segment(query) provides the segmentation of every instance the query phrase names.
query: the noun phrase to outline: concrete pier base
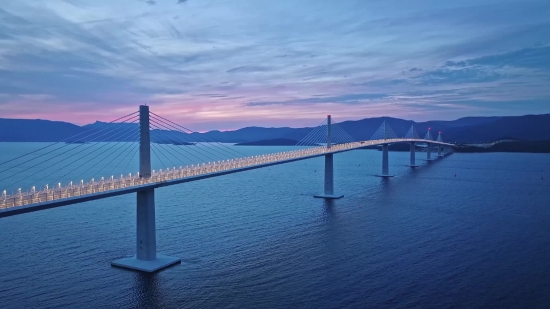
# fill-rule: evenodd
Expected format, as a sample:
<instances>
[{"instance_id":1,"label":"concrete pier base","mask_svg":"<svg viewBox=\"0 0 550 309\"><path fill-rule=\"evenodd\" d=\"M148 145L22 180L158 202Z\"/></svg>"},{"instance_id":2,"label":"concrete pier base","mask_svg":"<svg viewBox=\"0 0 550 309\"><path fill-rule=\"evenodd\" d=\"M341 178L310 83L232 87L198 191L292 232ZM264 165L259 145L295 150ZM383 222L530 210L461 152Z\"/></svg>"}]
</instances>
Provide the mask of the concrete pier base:
<instances>
[{"instance_id":1,"label":"concrete pier base","mask_svg":"<svg viewBox=\"0 0 550 309\"><path fill-rule=\"evenodd\" d=\"M122 258L112 261L112 266L145 272L152 273L176 264L181 263L181 259L176 257L166 256L157 254L156 259L152 260L143 260L137 259L135 255L131 257Z\"/></svg>"},{"instance_id":2,"label":"concrete pier base","mask_svg":"<svg viewBox=\"0 0 550 309\"><path fill-rule=\"evenodd\" d=\"M388 178L390 177L394 177L394 175L390 175L389 172L389 144L383 144L382 147L383 156L382 157L382 173L375 176L380 177Z\"/></svg>"},{"instance_id":3,"label":"concrete pier base","mask_svg":"<svg viewBox=\"0 0 550 309\"><path fill-rule=\"evenodd\" d=\"M325 157L325 169L324 190L323 194L314 195L315 198L338 199L343 197L344 195L334 194L334 183L333 160L333 154L326 154Z\"/></svg>"},{"instance_id":4,"label":"concrete pier base","mask_svg":"<svg viewBox=\"0 0 550 309\"><path fill-rule=\"evenodd\" d=\"M137 229L136 248L137 254L133 256L119 259L113 261L112 266L120 267L145 272L154 272L167 267L181 262L181 258L161 255L157 254L156 249L155 205L154 188L137 192Z\"/></svg>"},{"instance_id":5,"label":"concrete pier base","mask_svg":"<svg viewBox=\"0 0 550 309\"><path fill-rule=\"evenodd\" d=\"M408 166L412 168L418 167L420 166L416 164L416 155L415 142L411 142L410 147L410 163Z\"/></svg>"},{"instance_id":6,"label":"concrete pier base","mask_svg":"<svg viewBox=\"0 0 550 309\"><path fill-rule=\"evenodd\" d=\"M339 199L345 196L343 195L337 195L331 194L333 195L325 194L317 194L319 195L314 195L314 198L318 198L333 199Z\"/></svg>"},{"instance_id":7,"label":"concrete pier base","mask_svg":"<svg viewBox=\"0 0 550 309\"><path fill-rule=\"evenodd\" d=\"M432 158L431 152L432 148L430 144L427 144L427 156L426 161L431 161L436 160Z\"/></svg>"}]
</instances>

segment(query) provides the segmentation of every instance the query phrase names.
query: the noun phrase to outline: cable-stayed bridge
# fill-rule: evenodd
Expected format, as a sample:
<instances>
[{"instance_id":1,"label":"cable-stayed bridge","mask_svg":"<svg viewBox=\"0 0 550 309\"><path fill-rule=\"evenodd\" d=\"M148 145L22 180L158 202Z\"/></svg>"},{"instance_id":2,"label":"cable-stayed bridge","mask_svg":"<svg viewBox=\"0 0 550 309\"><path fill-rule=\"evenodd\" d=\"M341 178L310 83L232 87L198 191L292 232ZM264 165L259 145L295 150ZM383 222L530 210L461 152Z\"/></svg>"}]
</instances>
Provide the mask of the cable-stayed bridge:
<instances>
[{"instance_id":1,"label":"cable-stayed bridge","mask_svg":"<svg viewBox=\"0 0 550 309\"><path fill-rule=\"evenodd\" d=\"M356 141L337 124L333 124L330 115L297 144L301 149L261 155L247 156L232 147L206 139L201 135L165 118L150 112L148 106L141 106L139 111L117 119L107 124L101 124L62 142L51 144L0 163L0 183L12 180L0 197L0 218L131 193L137 193L137 255L113 261L113 265L149 272L155 271L179 262L179 258L157 255L156 245L154 189L182 183L323 156L325 156L324 193L314 196L319 198L336 199L344 196L334 192L334 179L333 158L334 154L372 146L382 146L382 168L380 177L393 177L389 172L389 144L410 143L410 167L416 167L416 144L426 144L427 160L432 160L432 152L436 147L438 158L452 152L453 145L442 141L441 132L435 141L430 130L421 138L413 125L405 137L399 139L387 122L383 123L370 140ZM20 188L8 194L9 190L25 181L16 180L23 171L30 171L43 176L34 183L38 184L45 179L57 185L37 189L33 185L28 191ZM139 160L139 171L114 177L113 171L126 170L137 153ZM89 181L77 180L91 169L107 170L102 178L93 178ZM152 158L156 158L164 169L152 170ZM46 171L53 170L64 172L55 174L56 179ZM82 171L82 166L89 162L87 170Z\"/></svg>"}]
</instances>

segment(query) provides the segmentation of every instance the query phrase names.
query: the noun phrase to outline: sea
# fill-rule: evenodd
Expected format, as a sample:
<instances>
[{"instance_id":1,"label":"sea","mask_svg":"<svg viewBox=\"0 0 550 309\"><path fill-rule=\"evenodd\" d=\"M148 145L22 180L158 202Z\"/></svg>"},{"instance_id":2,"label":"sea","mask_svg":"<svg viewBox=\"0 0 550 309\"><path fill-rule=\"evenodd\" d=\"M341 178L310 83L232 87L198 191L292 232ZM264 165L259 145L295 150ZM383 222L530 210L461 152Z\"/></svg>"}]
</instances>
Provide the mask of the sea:
<instances>
[{"instance_id":1,"label":"sea","mask_svg":"<svg viewBox=\"0 0 550 309\"><path fill-rule=\"evenodd\" d=\"M323 191L324 161L321 157L156 189L157 248L159 253L182 258L182 263L150 275L111 266L111 260L135 254L136 220L136 195L130 194L0 219L0 308L385 308L550 308L550 155L521 153L453 154L427 163L425 153L417 152L418 168L408 168L409 152L389 152L390 172L396 176L388 179L376 177L381 171L382 152L375 150L356 150L334 155L335 193L345 195L341 200L327 200L312 198ZM19 159L0 166L0 171L12 166L9 172L0 173L0 190L14 181L39 188L60 177L66 183L65 170L57 171L54 162L69 163L72 157L62 153L49 157L50 169L15 166ZM87 170L82 177L93 177L103 163L115 174L137 171L137 156L126 158L131 164L112 163L99 155L76 163L79 168ZM0 143L0 163L48 145L43 143ZM248 155L297 149L289 146L226 146ZM160 160L153 158L154 168L162 168Z\"/></svg>"}]
</instances>

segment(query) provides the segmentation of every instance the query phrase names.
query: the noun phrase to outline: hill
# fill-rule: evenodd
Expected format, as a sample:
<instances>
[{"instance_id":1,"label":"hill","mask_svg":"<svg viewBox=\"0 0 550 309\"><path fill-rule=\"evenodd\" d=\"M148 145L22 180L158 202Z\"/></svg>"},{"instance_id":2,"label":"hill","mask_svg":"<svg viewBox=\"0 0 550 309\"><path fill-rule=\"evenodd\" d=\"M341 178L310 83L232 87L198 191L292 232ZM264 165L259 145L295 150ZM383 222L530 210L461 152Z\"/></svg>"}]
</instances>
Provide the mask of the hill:
<instances>
[{"instance_id":1,"label":"hill","mask_svg":"<svg viewBox=\"0 0 550 309\"><path fill-rule=\"evenodd\" d=\"M282 138L276 138L278 139L273 139L263 140L251 142L240 143L234 144L237 146L295 146L298 142L297 140Z\"/></svg>"},{"instance_id":2,"label":"hill","mask_svg":"<svg viewBox=\"0 0 550 309\"><path fill-rule=\"evenodd\" d=\"M15 119L8 119L0 118L0 141L7 142L55 142L63 140L83 132L86 130L81 127L67 122L45 120Z\"/></svg>"},{"instance_id":3,"label":"hill","mask_svg":"<svg viewBox=\"0 0 550 309\"><path fill-rule=\"evenodd\" d=\"M550 140L550 114L534 115L499 117L466 117L451 121L438 121L416 122L409 120L388 117L368 118L356 121L345 121L337 124L356 140L369 140L383 121L387 121L399 138L405 136L411 125L415 124L418 131L422 138L429 127L434 132L442 131L444 141L450 142L475 143L493 141L508 138L530 141ZM84 141L98 140L105 141L137 141L137 124L112 124L97 122L82 127L65 122L41 120L13 119L0 119L0 141L43 142L50 142L63 141L70 137L89 130L103 131ZM294 128L284 127L278 128L246 127L241 129L230 131L211 131L203 133L186 134L179 131L152 130L151 136L153 142L185 142L212 141L230 143L247 143L261 141L282 139L298 141L308 134L314 128ZM121 130L126 130L127 134L121 134ZM77 136L74 141L80 141Z\"/></svg>"}]
</instances>

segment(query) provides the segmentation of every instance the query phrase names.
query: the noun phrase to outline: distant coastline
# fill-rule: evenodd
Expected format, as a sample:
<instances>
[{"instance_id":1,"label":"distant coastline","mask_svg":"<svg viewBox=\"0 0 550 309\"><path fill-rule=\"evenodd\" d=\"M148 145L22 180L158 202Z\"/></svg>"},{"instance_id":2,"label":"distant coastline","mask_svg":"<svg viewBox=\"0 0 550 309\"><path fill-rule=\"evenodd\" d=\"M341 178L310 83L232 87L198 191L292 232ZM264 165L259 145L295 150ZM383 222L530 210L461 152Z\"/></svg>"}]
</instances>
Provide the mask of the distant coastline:
<instances>
[{"instance_id":1,"label":"distant coastline","mask_svg":"<svg viewBox=\"0 0 550 309\"><path fill-rule=\"evenodd\" d=\"M340 122L339 127L357 141L368 140L385 120L390 125L397 137L405 136L413 124L419 135L423 137L429 128L437 132L442 132L443 141L448 142L475 145L492 141L516 139L523 141L537 141L550 140L550 114L542 115L507 116L497 117L468 117L447 121L436 121L416 122L409 120L387 117L367 118L360 120L353 120ZM138 134L123 135L115 134L121 130L138 130L138 124L96 122L81 126L66 122L34 119L16 119L0 118L0 142L138 142ZM289 146L307 137L314 129L313 127L245 127L235 130L186 133L176 131L157 129L151 130L151 142L157 142L170 141L194 143L201 141L211 141L225 143L241 143L238 145L266 145ZM102 131L100 134L89 135L90 133ZM267 140L274 140L265 144L260 143Z\"/></svg>"},{"instance_id":2,"label":"distant coastline","mask_svg":"<svg viewBox=\"0 0 550 309\"><path fill-rule=\"evenodd\" d=\"M278 138L276 139L269 139L250 142L237 143L235 146L295 146L298 142L297 140L282 138Z\"/></svg>"},{"instance_id":3,"label":"distant coastline","mask_svg":"<svg viewBox=\"0 0 550 309\"><path fill-rule=\"evenodd\" d=\"M454 150L458 153L481 153L504 152L541 153L550 153L550 140L536 141L519 141L498 141L490 143L476 144L457 144ZM388 147L390 151L410 151L410 145L405 143L401 143L399 144L392 144ZM380 146L370 146L365 149L380 149ZM418 147L416 151L425 151L425 149ZM433 151L436 151L435 146Z\"/></svg>"},{"instance_id":4,"label":"distant coastline","mask_svg":"<svg viewBox=\"0 0 550 309\"><path fill-rule=\"evenodd\" d=\"M550 140L545 140L543 141L518 141L496 142L491 144L473 145L459 145L455 148L455 152L464 153L477 153L500 152L512 152L535 153L550 153Z\"/></svg>"}]
</instances>

